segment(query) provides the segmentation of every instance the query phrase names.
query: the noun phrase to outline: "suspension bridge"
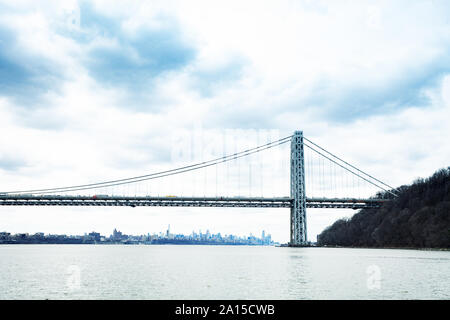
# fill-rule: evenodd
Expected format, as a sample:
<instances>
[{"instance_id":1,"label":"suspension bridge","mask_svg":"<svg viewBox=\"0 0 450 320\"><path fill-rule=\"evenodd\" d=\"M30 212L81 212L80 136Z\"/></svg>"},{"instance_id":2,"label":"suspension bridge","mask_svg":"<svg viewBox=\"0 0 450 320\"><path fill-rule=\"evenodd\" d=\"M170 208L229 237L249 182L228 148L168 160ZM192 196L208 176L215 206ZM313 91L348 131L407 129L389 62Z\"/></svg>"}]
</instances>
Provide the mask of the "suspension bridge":
<instances>
[{"instance_id":1,"label":"suspension bridge","mask_svg":"<svg viewBox=\"0 0 450 320\"><path fill-rule=\"evenodd\" d=\"M121 179L93 183L42 189L29 189L0 192L0 206L117 206L140 207L213 207L236 208L290 208L290 246L302 246L307 244L307 223L306 208L333 208L352 209L375 208L379 207L385 202L397 196L396 190L380 180L354 166L305 137L302 131L296 131L293 135L252 148L210 160L144 175ZM239 159L249 157L255 154L284 145L290 143L290 194L286 196L236 196L179 196L132 195L96 194L92 195L80 194L96 190L106 190L120 186L126 186L154 180L193 173L210 168L216 168L216 194L218 182L217 167L226 163L235 162ZM351 192L355 190L367 189L367 185L372 187L372 193L357 197ZM312 195L316 189L323 190L321 196L307 196L307 192ZM334 197L327 197L331 189L338 191L338 195ZM251 171L248 185L251 186ZM263 184L262 176L259 183ZM315 183L319 187L313 187Z\"/></svg>"}]
</instances>

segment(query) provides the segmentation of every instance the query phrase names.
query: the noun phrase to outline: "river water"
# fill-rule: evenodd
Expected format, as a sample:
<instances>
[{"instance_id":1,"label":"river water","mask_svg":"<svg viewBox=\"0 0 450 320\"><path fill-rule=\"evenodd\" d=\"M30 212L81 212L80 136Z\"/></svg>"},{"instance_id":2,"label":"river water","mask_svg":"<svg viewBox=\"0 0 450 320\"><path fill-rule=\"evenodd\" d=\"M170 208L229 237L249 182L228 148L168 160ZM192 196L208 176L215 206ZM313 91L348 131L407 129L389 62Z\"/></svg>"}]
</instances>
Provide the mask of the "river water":
<instances>
[{"instance_id":1,"label":"river water","mask_svg":"<svg viewBox=\"0 0 450 320\"><path fill-rule=\"evenodd\" d=\"M0 299L450 299L450 252L388 249L304 248L239 246L155 245L0 245Z\"/></svg>"}]
</instances>

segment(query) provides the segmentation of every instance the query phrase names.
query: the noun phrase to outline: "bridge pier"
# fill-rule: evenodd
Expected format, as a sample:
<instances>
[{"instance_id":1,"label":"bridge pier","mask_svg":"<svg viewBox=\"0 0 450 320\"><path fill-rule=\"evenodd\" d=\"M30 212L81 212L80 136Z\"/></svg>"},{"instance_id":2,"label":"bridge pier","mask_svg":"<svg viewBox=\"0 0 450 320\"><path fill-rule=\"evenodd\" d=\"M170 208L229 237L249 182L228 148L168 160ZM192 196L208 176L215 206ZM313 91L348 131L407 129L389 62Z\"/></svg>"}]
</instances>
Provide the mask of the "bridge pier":
<instances>
[{"instance_id":1,"label":"bridge pier","mask_svg":"<svg viewBox=\"0 0 450 320\"><path fill-rule=\"evenodd\" d=\"M290 163L291 161L290 189L292 201L292 205L290 215L291 220L290 223L290 241L289 246L307 246L306 211L305 179L304 155L303 134L302 131L296 131L291 139L291 150Z\"/></svg>"}]
</instances>

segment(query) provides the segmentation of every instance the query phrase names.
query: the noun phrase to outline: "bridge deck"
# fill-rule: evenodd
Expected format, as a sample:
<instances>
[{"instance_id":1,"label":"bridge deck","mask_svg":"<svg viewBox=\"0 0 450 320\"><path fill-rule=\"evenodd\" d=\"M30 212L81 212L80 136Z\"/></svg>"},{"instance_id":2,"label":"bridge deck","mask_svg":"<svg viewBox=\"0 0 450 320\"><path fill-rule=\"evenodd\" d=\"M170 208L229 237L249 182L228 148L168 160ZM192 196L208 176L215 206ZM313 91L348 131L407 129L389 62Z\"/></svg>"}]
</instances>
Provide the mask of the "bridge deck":
<instances>
[{"instance_id":1,"label":"bridge deck","mask_svg":"<svg viewBox=\"0 0 450 320\"><path fill-rule=\"evenodd\" d=\"M176 207L243 207L266 208L288 208L292 207L292 199L288 197L262 198L263 197L178 197L174 196L164 197L152 197L148 196L142 197L112 196L101 195L91 196L49 195L0 195L0 205L7 206L128 206L132 207L145 206ZM373 208L380 207L382 203L389 200L381 199L323 198L307 198L307 208L348 208L352 209Z\"/></svg>"}]
</instances>

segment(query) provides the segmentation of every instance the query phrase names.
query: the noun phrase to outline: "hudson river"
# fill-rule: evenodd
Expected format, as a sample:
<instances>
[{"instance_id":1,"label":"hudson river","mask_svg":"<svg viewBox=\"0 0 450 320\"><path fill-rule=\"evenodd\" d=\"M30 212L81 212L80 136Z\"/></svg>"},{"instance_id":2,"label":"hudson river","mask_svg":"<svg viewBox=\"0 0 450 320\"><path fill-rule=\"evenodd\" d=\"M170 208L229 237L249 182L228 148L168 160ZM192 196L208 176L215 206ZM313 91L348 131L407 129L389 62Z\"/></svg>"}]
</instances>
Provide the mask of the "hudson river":
<instances>
[{"instance_id":1,"label":"hudson river","mask_svg":"<svg viewBox=\"0 0 450 320\"><path fill-rule=\"evenodd\" d=\"M310 248L292 248L231 246L124 245L0 245L0 299L450 299L450 252L409 250L377 249Z\"/></svg>"}]
</instances>

